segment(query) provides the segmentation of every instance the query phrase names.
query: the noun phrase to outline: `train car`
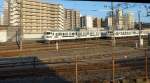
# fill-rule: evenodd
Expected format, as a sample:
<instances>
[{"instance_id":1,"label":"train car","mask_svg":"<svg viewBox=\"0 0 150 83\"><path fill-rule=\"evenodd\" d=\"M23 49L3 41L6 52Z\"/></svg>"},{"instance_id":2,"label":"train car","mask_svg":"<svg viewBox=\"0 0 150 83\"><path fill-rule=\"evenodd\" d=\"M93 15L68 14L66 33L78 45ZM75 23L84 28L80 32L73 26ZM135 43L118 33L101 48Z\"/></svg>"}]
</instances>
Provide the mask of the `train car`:
<instances>
[{"instance_id":1,"label":"train car","mask_svg":"<svg viewBox=\"0 0 150 83\"><path fill-rule=\"evenodd\" d=\"M92 38L101 37L101 35L100 31L48 31L44 33L44 40L64 40L77 39Z\"/></svg>"},{"instance_id":2,"label":"train car","mask_svg":"<svg viewBox=\"0 0 150 83\"><path fill-rule=\"evenodd\" d=\"M119 37L117 38L124 37L130 37L139 36L139 30L115 30L114 33L114 35L112 31L49 31L45 32L44 36L44 40L67 40L80 39L91 38L95 38L99 37L100 38L105 37L109 38L114 36L115 37ZM149 32L150 34L150 31L148 30L141 30L141 35L148 35Z\"/></svg>"},{"instance_id":3,"label":"train car","mask_svg":"<svg viewBox=\"0 0 150 83\"><path fill-rule=\"evenodd\" d=\"M101 38L105 38L109 37L110 33L109 35L108 31L104 30L100 32L101 36Z\"/></svg>"},{"instance_id":4,"label":"train car","mask_svg":"<svg viewBox=\"0 0 150 83\"><path fill-rule=\"evenodd\" d=\"M114 33L114 35L112 31L108 31L107 33L107 37L129 37L138 36L139 33L138 30L115 30Z\"/></svg>"},{"instance_id":5,"label":"train car","mask_svg":"<svg viewBox=\"0 0 150 83\"><path fill-rule=\"evenodd\" d=\"M139 36L140 31L138 30L115 30L114 32L114 36L112 31L108 31L107 33L107 37L114 37L112 36L117 37L130 37ZM150 34L150 30L141 30L141 35L144 36L148 35L149 32Z\"/></svg>"},{"instance_id":6,"label":"train car","mask_svg":"<svg viewBox=\"0 0 150 83\"><path fill-rule=\"evenodd\" d=\"M138 33L140 33L136 30L117 30L116 32L115 30L115 35L113 36L118 37L127 37L138 36Z\"/></svg>"},{"instance_id":7,"label":"train car","mask_svg":"<svg viewBox=\"0 0 150 83\"><path fill-rule=\"evenodd\" d=\"M145 36L149 34L150 32L150 30L142 30L141 33L144 37Z\"/></svg>"},{"instance_id":8,"label":"train car","mask_svg":"<svg viewBox=\"0 0 150 83\"><path fill-rule=\"evenodd\" d=\"M72 39L76 39L77 37L77 32L75 31L49 31L45 32L44 36L44 40L59 40Z\"/></svg>"}]
</instances>

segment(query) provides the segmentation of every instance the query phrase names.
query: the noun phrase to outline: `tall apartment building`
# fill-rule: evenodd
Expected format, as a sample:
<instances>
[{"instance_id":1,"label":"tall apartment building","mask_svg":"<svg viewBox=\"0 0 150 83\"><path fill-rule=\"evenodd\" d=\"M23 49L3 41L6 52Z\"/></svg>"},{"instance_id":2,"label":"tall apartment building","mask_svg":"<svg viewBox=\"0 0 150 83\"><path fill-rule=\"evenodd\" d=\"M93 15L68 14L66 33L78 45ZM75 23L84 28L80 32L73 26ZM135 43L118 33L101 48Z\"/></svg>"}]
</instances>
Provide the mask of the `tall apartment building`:
<instances>
[{"instance_id":1,"label":"tall apartment building","mask_svg":"<svg viewBox=\"0 0 150 83\"><path fill-rule=\"evenodd\" d=\"M134 29L135 27L135 25L134 14L128 11L126 15L125 16L125 22L124 20L125 24L125 27L128 29Z\"/></svg>"},{"instance_id":2,"label":"tall apartment building","mask_svg":"<svg viewBox=\"0 0 150 83\"><path fill-rule=\"evenodd\" d=\"M101 28L101 18L94 17L93 20L93 27L96 28Z\"/></svg>"},{"instance_id":3,"label":"tall apartment building","mask_svg":"<svg viewBox=\"0 0 150 83\"><path fill-rule=\"evenodd\" d=\"M67 30L70 29L68 30L73 30L80 27L80 11L78 11L71 9L65 9L65 19L64 23L65 21L64 26L65 24L64 28Z\"/></svg>"},{"instance_id":4,"label":"tall apartment building","mask_svg":"<svg viewBox=\"0 0 150 83\"><path fill-rule=\"evenodd\" d=\"M4 4L3 13L3 18L4 16L3 21L3 25L9 25L9 3L8 5L9 0L4 0Z\"/></svg>"},{"instance_id":5,"label":"tall apartment building","mask_svg":"<svg viewBox=\"0 0 150 83\"><path fill-rule=\"evenodd\" d=\"M4 25L4 16L2 15L0 15L0 25Z\"/></svg>"},{"instance_id":6,"label":"tall apartment building","mask_svg":"<svg viewBox=\"0 0 150 83\"><path fill-rule=\"evenodd\" d=\"M112 30L112 17L108 17L104 20L107 20L105 21L106 23L105 24L107 25L106 29L111 30Z\"/></svg>"},{"instance_id":7,"label":"tall apartment building","mask_svg":"<svg viewBox=\"0 0 150 83\"><path fill-rule=\"evenodd\" d=\"M89 16L83 16L79 19L81 19L81 28L84 29L92 29L93 27L93 17Z\"/></svg>"},{"instance_id":8,"label":"tall apartment building","mask_svg":"<svg viewBox=\"0 0 150 83\"><path fill-rule=\"evenodd\" d=\"M62 5L58 4L54 4L43 2L36 0L10 0L9 5L9 11L10 21L9 21L11 26L20 26L20 23L23 29L23 33L30 34L39 33L41 34L45 32L45 31L54 30L63 30L64 28L64 9Z\"/></svg>"},{"instance_id":9,"label":"tall apartment building","mask_svg":"<svg viewBox=\"0 0 150 83\"><path fill-rule=\"evenodd\" d=\"M116 18L114 18L114 22L115 20L114 24L117 30L118 29L123 29L124 27L124 20L123 11L119 8L120 9L116 10ZM115 22L116 22L116 23L115 24Z\"/></svg>"}]
</instances>

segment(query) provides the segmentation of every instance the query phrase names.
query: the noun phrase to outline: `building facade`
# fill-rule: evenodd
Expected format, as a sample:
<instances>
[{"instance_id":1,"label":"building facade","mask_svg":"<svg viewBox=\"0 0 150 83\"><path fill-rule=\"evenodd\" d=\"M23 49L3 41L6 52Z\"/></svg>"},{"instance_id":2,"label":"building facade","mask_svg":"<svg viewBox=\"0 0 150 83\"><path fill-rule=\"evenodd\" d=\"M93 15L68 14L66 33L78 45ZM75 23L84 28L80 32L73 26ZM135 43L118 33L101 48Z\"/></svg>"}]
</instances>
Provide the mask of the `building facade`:
<instances>
[{"instance_id":1,"label":"building facade","mask_svg":"<svg viewBox=\"0 0 150 83\"><path fill-rule=\"evenodd\" d=\"M77 28L80 28L80 11L78 11L71 9L65 9L65 19L64 23L65 21L64 25L64 29L67 30L73 30Z\"/></svg>"},{"instance_id":2,"label":"building facade","mask_svg":"<svg viewBox=\"0 0 150 83\"><path fill-rule=\"evenodd\" d=\"M94 17L93 20L93 27L96 28L101 28L101 18Z\"/></svg>"},{"instance_id":3,"label":"building facade","mask_svg":"<svg viewBox=\"0 0 150 83\"><path fill-rule=\"evenodd\" d=\"M93 18L90 16L83 16L79 19L81 19L81 28L84 29L92 29L93 27Z\"/></svg>"},{"instance_id":4,"label":"building facade","mask_svg":"<svg viewBox=\"0 0 150 83\"><path fill-rule=\"evenodd\" d=\"M0 15L0 25L4 25L4 16L2 15Z\"/></svg>"},{"instance_id":5,"label":"building facade","mask_svg":"<svg viewBox=\"0 0 150 83\"><path fill-rule=\"evenodd\" d=\"M114 21L114 26L115 26L117 30L121 30L121 29L125 28L124 25L124 20L123 11L121 9L117 9L119 10L116 10L116 17L114 19L115 23Z\"/></svg>"},{"instance_id":6,"label":"building facade","mask_svg":"<svg viewBox=\"0 0 150 83\"><path fill-rule=\"evenodd\" d=\"M3 25L9 25L9 3L8 5L9 0L4 0L4 4L3 15Z\"/></svg>"},{"instance_id":7,"label":"building facade","mask_svg":"<svg viewBox=\"0 0 150 83\"><path fill-rule=\"evenodd\" d=\"M110 30L112 29L112 17L107 17L105 22L107 23L105 23L107 26L107 28L105 29Z\"/></svg>"},{"instance_id":8,"label":"building facade","mask_svg":"<svg viewBox=\"0 0 150 83\"><path fill-rule=\"evenodd\" d=\"M130 30L135 28L134 25L135 27L134 22L135 24L134 15L130 12L128 12L124 14L122 13L124 12L120 9L118 9L118 11L117 9L113 19L114 23L114 29L119 30ZM107 24L107 28L110 30L112 30L112 16L109 16L107 17L105 22L107 22L104 24Z\"/></svg>"},{"instance_id":9,"label":"building facade","mask_svg":"<svg viewBox=\"0 0 150 83\"><path fill-rule=\"evenodd\" d=\"M64 9L62 5L58 4L52 4L44 2L42 2L35 0L10 0L9 5L9 12L10 20L9 22L11 26L21 26L23 31L23 34L35 34L33 33L39 34L37 33L41 34L47 31L52 30L63 30L64 28Z\"/></svg>"},{"instance_id":10,"label":"building facade","mask_svg":"<svg viewBox=\"0 0 150 83\"><path fill-rule=\"evenodd\" d=\"M125 27L127 27L127 29L130 29L128 30L133 29L135 28L135 25L134 14L130 12L127 12L125 19L124 23L125 21Z\"/></svg>"}]
</instances>

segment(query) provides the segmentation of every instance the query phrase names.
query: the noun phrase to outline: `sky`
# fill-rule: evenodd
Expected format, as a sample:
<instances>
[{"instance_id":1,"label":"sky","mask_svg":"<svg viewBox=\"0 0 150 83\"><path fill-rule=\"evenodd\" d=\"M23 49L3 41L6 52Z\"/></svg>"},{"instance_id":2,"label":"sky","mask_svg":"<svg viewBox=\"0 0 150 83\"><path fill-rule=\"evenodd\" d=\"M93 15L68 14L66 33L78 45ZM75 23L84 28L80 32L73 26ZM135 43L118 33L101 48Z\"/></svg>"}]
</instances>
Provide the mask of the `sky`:
<instances>
[{"instance_id":1,"label":"sky","mask_svg":"<svg viewBox=\"0 0 150 83\"><path fill-rule=\"evenodd\" d=\"M110 2L94 1L95 2L91 1L77 1L61 0L41 0L43 1L51 3L55 3L62 4L64 7L65 8L79 10L81 14L82 15L86 15L98 17L105 18L107 14L107 11L110 10L111 3ZM145 10L144 5L149 5L150 7L150 4L148 4L136 3L136 5L135 7L132 7L128 9L128 10L133 12L135 17L136 22L137 20L137 11L140 11L141 13L141 21L146 22L150 22L150 16L148 17L146 17L146 8ZM3 7L3 1L5 0L0 0L0 13L2 13ZM115 8L116 7L118 3L116 1L114 4ZM134 5L135 3L129 3L130 5ZM127 11L127 9L123 10L126 11Z\"/></svg>"}]
</instances>

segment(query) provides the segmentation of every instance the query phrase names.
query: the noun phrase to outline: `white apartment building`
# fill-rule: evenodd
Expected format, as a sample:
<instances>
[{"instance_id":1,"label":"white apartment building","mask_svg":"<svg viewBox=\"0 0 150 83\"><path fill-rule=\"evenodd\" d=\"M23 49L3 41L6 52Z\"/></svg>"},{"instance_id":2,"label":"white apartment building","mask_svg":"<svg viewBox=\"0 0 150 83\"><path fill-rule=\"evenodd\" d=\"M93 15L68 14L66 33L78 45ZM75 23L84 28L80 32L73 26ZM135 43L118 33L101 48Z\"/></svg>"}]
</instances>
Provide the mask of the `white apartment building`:
<instances>
[{"instance_id":1,"label":"white apartment building","mask_svg":"<svg viewBox=\"0 0 150 83\"><path fill-rule=\"evenodd\" d=\"M89 16L82 16L80 22L81 20L81 28L84 29L88 29L86 30L91 29L93 28L93 17Z\"/></svg>"},{"instance_id":2,"label":"white apartment building","mask_svg":"<svg viewBox=\"0 0 150 83\"><path fill-rule=\"evenodd\" d=\"M10 26L15 26L20 28L20 26L22 27L23 37L26 38L30 37L33 38L38 38L42 37L42 34L47 31L52 30L63 30L64 28L64 9L63 5L59 4L55 4L49 3L43 1L37 0L9 0L9 15L10 19L9 20Z\"/></svg>"}]
</instances>

